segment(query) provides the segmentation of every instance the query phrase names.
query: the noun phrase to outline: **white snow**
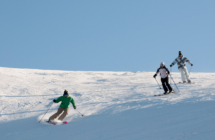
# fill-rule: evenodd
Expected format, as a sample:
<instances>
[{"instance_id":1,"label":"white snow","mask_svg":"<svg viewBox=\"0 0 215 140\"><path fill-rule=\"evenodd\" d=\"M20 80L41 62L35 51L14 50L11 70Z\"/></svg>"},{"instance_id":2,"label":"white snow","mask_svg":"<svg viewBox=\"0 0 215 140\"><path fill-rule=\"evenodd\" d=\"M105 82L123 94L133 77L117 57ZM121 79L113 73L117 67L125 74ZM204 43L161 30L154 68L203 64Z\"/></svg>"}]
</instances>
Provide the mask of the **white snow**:
<instances>
[{"instance_id":1,"label":"white snow","mask_svg":"<svg viewBox=\"0 0 215 140\"><path fill-rule=\"evenodd\" d=\"M27 69L0 68L0 140L45 140L50 139L99 140L170 140L211 140L215 138L215 111L214 107L215 103L215 73L191 73L191 80L196 84L176 84L181 92L177 94L167 95L169 96L153 97L164 92L159 88L153 76L155 72L117 72L69 71L37 70ZM58 125L54 126L44 123L38 123L48 108L57 97L62 96L64 89L67 89L76 102L77 109L84 114L84 118L70 106L70 112L66 119L69 123L65 125ZM53 105L44 118L46 119L55 112L60 104L53 104ZM179 73L171 73L176 83L181 81ZM172 81L171 81L172 88L177 89ZM156 79L160 82L159 77Z\"/></svg>"}]
</instances>

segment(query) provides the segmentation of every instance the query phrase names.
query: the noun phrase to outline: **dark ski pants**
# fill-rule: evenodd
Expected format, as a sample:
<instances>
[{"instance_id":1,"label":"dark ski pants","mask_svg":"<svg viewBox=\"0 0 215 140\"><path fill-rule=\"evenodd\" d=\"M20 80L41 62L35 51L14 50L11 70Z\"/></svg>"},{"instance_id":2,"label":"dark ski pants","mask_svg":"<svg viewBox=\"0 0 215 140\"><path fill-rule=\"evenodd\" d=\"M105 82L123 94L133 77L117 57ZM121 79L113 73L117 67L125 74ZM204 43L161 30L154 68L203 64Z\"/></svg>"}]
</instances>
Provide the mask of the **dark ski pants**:
<instances>
[{"instance_id":1,"label":"dark ski pants","mask_svg":"<svg viewBox=\"0 0 215 140\"><path fill-rule=\"evenodd\" d=\"M172 91L172 87L170 85L168 81L168 77L164 78L161 78L162 85L165 92L167 92L169 88L169 92L170 91ZM168 86L168 89L167 88Z\"/></svg>"}]
</instances>

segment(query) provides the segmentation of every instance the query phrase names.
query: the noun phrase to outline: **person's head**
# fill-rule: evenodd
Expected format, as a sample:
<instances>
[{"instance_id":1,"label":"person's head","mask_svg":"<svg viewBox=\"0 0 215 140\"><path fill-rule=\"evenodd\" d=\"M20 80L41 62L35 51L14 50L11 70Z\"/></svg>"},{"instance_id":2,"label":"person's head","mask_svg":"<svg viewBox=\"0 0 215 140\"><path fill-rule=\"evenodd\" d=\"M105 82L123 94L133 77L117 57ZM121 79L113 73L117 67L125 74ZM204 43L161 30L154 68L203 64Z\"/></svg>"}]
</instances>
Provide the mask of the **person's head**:
<instances>
[{"instance_id":1,"label":"person's head","mask_svg":"<svg viewBox=\"0 0 215 140\"><path fill-rule=\"evenodd\" d=\"M69 94L67 90L65 90L63 96L68 97L69 95Z\"/></svg>"},{"instance_id":2,"label":"person's head","mask_svg":"<svg viewBox=\"0 0 215 140\"><path fill-rule=\"evenodd\" d=\"M183 56L180 50L179 52L179 57L183 57Z\"/></svg>"},{"instance_id":3,"label":"person's head","mask_svg":"<svg viewBox=\"0 0 215 140\"><path fill-rule=\"evenodd\" d=\"M165 67L165 63L163 62L161 62L160 67Z\"/></svg>"}]
</instances>

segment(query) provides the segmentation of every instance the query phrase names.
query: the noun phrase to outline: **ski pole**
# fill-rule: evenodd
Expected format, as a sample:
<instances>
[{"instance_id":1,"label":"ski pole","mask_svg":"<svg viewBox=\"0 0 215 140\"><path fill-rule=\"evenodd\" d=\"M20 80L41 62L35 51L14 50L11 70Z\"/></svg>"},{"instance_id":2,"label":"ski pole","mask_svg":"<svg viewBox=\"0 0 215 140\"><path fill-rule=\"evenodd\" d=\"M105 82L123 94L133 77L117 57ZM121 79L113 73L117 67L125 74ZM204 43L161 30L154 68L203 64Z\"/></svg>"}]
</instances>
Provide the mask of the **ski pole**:
<instances>
[{"instance_id":1,"label":"ski pole","mask_svg":"<svg viewBox=\"0 0 215 140\"><path fill-rule=\"evenodd\" d=\"M49 107L46 112L43 116L39 122L40 123L43 118L50 108L53 104L53 101L52 103Z\"/></svg>"},{"instance_id":2,"label":"ski pole","mask_svg":"<svg viewBox=\"0 0 215 140\"><path fill-rule=\"evenodd\" d=\"M161 88L156 78L155 79L156 81L160 89L161 89Z\"/></svg>"},{"instance_id":3,"label":"ski pole","mask_svg":"<svg viewBox=\"0 0 215 140\"><path fill-rule=\"evenodd\" d=\"M81 114L76 108L76 111L83 117L85 115Z\"/></svg>"},{"instance_id":4,"label":"ski pole","mask_svg":"<svg viewBox=\"0 0 215 140\"><path fill-rule=\"evenodd\" d=\"M190 76L191 71L192 67L193 66L190 67L189 76Z\"/></svg>"},{"instance_id":5,"label":"ski pole","mask_svg":"<svg viewBox=\"0 0 215 140\"><path fill-rule=\"evenodd\" d=\"M172 67L170 67L170 74L172 71ZM170 83L171 85L171 81L170 79Z\"/></svg>"},{"instance_id":6,"label":"ski pole","mask_svg":"<svg viewBox=\"0 0 215 140\"><path fill-rule=\"evenodd\" d=\"M170 76L178 90L180 93L180 91L177 86L172 77L170 73Z\"/></svg>"}]
</instances>

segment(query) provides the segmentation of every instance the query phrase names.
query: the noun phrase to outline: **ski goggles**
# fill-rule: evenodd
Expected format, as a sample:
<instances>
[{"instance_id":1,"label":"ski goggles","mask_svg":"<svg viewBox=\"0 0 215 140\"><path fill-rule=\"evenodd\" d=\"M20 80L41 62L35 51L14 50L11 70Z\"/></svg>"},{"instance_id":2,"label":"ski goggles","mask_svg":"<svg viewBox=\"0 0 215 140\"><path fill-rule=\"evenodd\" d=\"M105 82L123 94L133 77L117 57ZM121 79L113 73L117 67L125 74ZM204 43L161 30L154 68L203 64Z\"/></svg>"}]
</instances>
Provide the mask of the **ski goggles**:
<instances>
[{"instance_id":1,"label":"ski goggles","mask_svg":"<svg viewBox=\"0 0 215 140\"><path fill-rule=\"evenodd\" d=\"M68 96L68 94L64 94L64 96Z\"/></svg>"}]
</instances>

